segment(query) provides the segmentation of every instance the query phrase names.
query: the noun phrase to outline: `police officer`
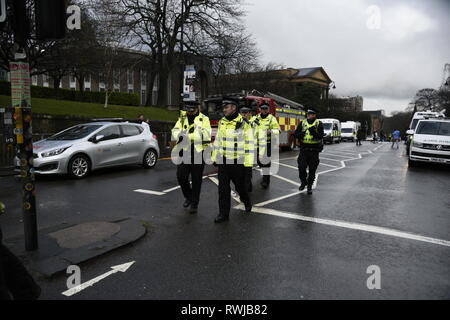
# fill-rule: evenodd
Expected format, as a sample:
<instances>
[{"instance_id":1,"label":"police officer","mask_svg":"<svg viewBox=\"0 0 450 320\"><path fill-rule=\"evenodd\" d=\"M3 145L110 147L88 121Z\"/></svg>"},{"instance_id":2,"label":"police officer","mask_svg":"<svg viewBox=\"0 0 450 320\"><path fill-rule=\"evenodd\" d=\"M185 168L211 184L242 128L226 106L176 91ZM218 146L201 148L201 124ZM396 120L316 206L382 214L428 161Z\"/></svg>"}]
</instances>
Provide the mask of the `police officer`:
<instances>
[{"instance_id":1,"label":"police officer","mask_svg":"<svg viewBox=\"0 0 450 320\"><path fill-rule=\"evenodd\" d=\"M261 184L261 188L265 189L269 186L270 182L270 176L269 172L264 172L266 170L271 170L263 168L270 168L271 163L266 160L262 161L265 154L269 159L271 156L271 152L272 144L279 140L274 137L279 135L280 131L280 127L275 117L269 113L269 105L263 103L260 107L260 114L256 118L258 125L257 133L258 153L258 165L263 169L263 178Z\"/></svg>"},{"instance_id":2,"label":"police officer","mask_svg":"<svg viewBox=\"0 0 450 320\"><path fill-rule=\"evenodd\" d=\"M210 143L211 138L211 128L209 118L199 111L199 103L195 101L185 102L185 110L182 110L179 118L172 130L172 135L177 144L174 149L177 166L177 179L185 199L183 206L185 208L190 207L190 213L197 213L205 162L203 157L204 151ZM191 176L192 186L189 182L189 175Z\"/></svg>"},{"instance_id":3,"label":"police officer","mask_svg":"<svg viewBox=\"0 0 450 320\"><path fill-rule=\"evenodd\" d=\"M231 206L231 194L230 182L233 182L236 190L245 206L245 211L250 213L252 206L245 184L245 168L253 167L254 161L254 142L252 129L249 123L239 114L238 109L239 102L235 99L229 98L225 98L222 103L224 116L219 122L217 134L213 147L212 160L215 166L218 166L219 192L219 213L215 220L217 224L228 220Z\"/></svg>"},{"instance_id":4,"label":"police officer","mask_svg":"<svg viewBox=\"0 0 450 320\"><path fill-rule=\"evenodd\" d=\"M245 121L250 124L253 130L253 135L255 135L255 131L257 127L257 118L252 115L252 111L250 108L246 107L241 107L240 112L244 120ZM253 167L245 167L245 183L247 191L248 192L252 192L252 173Z\"/></svg>"},{"instance_id":5,"label":"police officer","mask_svg":"<svg viewBox=\"0 0 450 320\"><path fill-rule=\"evenodd\" d=\"M324 130L323 125L316 117L316 111L309 109L307 112L307 119L300 122L294 134L296 138L300 141L300 151L297 162L298 162L299 176L301 183L299 190L303 191L307 185L307 193L312 195L312 188L315 178L316 171L320 161L319 158L319 154L323 149L323 142ZM307 173L307 167L308 169L308 176Z\"/></svg>"}]
</instances>

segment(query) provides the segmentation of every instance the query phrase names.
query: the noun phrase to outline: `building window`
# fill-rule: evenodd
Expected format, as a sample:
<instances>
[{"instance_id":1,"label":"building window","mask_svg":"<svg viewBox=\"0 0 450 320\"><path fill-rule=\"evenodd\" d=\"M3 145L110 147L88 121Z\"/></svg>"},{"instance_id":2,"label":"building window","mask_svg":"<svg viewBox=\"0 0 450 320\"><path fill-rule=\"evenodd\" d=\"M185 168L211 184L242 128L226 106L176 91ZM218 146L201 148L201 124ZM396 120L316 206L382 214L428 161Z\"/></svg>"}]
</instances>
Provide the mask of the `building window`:
<instances>
[{"instance_id":1,"label":"building window","mask_svg":"<svg viewBox=\"0 0 450 320\"><path fill-rule=\"evenodd\" d=\"M69 88L72 89L76 89L76 79L74 75L71 75L69 79Z\"/></svg>"},{"instance_id":2,"label":"building window","mask_svg":"<svg viewBox=\"0 0 450 320\"><path fill-rule=\"evenodd\" d=\"M141 85L142 87L146 87L147 83L147 72L143 70L141 70Z\"/></svg>"},{"instance_id":3,"label":"building window","mask_svg":"<svg viewBox=\"0 0 450 320\"><path fill-rule=\"evenodd\" d=\"M49 79L48 75L44 73L42 76L43 80L43 86L45 87L49 87Z\"/></svg>"},{"instance_id":4,"label":"building window","mask_svg":"<svg viewBox=\"0 0 450 320\"><path fill-rule=\"evenodd\" d=\"M31 78L33 87L34 86L37 86L38 82L38 80L37 75L33 75Z\"/></svg>"},{"instance_id":5,"label":"building window","mask_svg":"<svg viewBox=\"0 0 450 320\"><path fill-rule=\"evenodd\" d=\"M5 81L9 80L8 79L7 71L3 70L0 70L0 80Z\"/></svg>"},{"instance_id":6,"label":"building window","mask_svg":"<svg viewBox=\"0 0 450 320\"><path fill-rule=\"evenodd\" d=\"M134 93L133 92L133 89L129 89L128 92L130 94Z\"/></svg>"},{"instance_id":7,"label":"building window","mask_svg":"<svg viewBox=\"0 0 450 320\"><path fill-rule=\"evenodd\" d=\"M91 87L91 74L87 74L84 79L84 85L85 89L90 89Z\"/></svg>"},{"instance_id":8,"label":"building window","mask_svg":"<svg viewBox=\"0 0 450 320\"><path fill-rule=\"evenodd\" d=\"M113 70L113 83L114 91L118 92L119 90L120 92L120 70L115 70L117 69Z\"/></svg>"},{"instance_id":9,"label":"building window","mask_svg":"<svg viewBox=\"0 0 450 320\"><path fill-rule=\"evenodd\" d=\"M142 90L141 93L141 105L144 105L146 102L146 97L147 99L146 94L146 90Z\"/></svg>"},{"instance_id":10,"label":"building window","mask_svg":"<svg viewBox=\"0 0 450 320\"><path fill-rule=\"evenodd\" d=\"M128 84L131 85L134 83L133 78L134 75L133 70L128 70L127 72L128 80Z\"/></svg>"}]
</instances>

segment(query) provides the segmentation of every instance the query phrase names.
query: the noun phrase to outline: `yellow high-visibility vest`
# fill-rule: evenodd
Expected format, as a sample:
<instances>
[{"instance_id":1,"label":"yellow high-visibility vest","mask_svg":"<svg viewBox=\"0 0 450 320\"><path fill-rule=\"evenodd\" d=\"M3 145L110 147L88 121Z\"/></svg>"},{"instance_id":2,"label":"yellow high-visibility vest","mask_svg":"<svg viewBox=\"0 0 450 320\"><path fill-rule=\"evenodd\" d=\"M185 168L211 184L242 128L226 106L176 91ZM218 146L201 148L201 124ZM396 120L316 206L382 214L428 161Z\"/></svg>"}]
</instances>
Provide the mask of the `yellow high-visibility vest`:
<instances>
[{"instance_id":1,"label":"yellow high-visibility vest","mask_svg":"<svg viewBox=\"0 0 450 320\"><path fill-rule=\"evenodd\" d=\"M309 130L311 127L315 126L317 130L320 121L317 119L311 124L308 123L306 119L302 121L302 130L305 131L305 135L302 140L303 143L308 144L317 144L321 143L321 139L317 140L312 136Z\"/></svg>"},{"instance_id":2,"label":"yellow high-visibility vest","mask_svg":"<svg viewBox=\"0 0 450 320\"><path fill-rule=\"evenodd\" d=\"M196 116L192 124L189 124L187 115L185 111L181 111L180 117L172 130L172 134L173 140L178 141L180 136L188 136L189 138L190 144L185 144L182 150L186 150L193 144L196 151L200 152L206 149L211 142L211 130L210 121L208 117L201 113Z\"/></svg>"},{"instance_id":3,"label":"yellow high-visibility vest","mask_svg":"<svg viewBox=\"0 0 450 320\"><path fill-rule=\"evenodd\" d=\"M243 164L247 167L252 167L254 163L254 139L252 125L239 114L236 118L230 121L224 117L219 121L217 133L213 146L212 161L219 163L221 163L218 157L233 160L243 158Z\"/></svg>"}]
</instances>

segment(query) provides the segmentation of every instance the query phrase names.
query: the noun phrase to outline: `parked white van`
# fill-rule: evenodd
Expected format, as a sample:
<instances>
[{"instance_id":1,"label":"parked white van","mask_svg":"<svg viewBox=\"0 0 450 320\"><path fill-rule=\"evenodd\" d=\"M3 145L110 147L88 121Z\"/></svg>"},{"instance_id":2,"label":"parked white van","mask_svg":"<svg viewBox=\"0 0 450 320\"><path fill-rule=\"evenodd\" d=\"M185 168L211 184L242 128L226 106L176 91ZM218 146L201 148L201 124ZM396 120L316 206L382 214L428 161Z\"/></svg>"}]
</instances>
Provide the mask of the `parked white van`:
<instances>
[{"instance_id":1,"label":"parked white van","mask_svg":"<svg viewBox=\"0 0 450 320\"><path fill-rule=\"evenodd\" d=\"M327 119L319 119L323 124L325 137L324 135L324 142L328 142L332 143L334 142L339 143L341 140L341 124L339 120L330 118L325 118Z\"/></svg>"},{"instance_id":2,"label":"parked white van","mask_svg":"<svg viewBox=\"0 0 450 320\"><path fill-rule=\"evenodd\" d=\"M342 141L346 141L345 140L354 142L356 140L356 136L357 132L360 127L360 123L359 122L351 121L341 122L341 137Z\"/></svg>"},{"instance_id":3,"label":"parked white van","mask_svg":"<svg viewBox=\"0 0 450 320\"><path fill-rule=\"evenodd\" d=\"M414 132L418 123L418 121L423 119L430 118L444 117L445 116L441 113L430 111L418 111L420 112L415 112L413 116L407 132L405 141L407 154L409 154L410 150L411 134L407 133L410 132Z\"/></svg>"},{"instance_id":4,"label":"parked white van","mask_svg":"<svg viewBox=\"0 0 450 320\"><path fill-rule=\"evenodd\" d=\"M450 164L450 118L432 118L430 119L419 120L415 131L409 130L408 134L412 134L409 156L409 166L414 166L419 162L429 162Z\"/></svg>"}]
</instances>

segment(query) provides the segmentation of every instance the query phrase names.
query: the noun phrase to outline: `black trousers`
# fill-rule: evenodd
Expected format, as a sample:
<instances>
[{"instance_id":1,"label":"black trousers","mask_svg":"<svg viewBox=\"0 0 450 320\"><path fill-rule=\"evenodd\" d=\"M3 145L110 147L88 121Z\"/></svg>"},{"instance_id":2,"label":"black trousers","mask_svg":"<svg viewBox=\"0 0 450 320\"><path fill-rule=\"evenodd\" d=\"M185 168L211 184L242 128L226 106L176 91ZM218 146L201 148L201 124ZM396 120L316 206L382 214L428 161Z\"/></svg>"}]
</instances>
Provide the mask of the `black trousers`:
<instances>
[{"instance_id":1,"label":"black trousers","mask_svg":"<svg viewBox=\"0 0 450 320\"><path fill-rule=\"evenodd\" d=\"M319 151L310 149L301 149L297 160L298 164L299 174L300 181L309 185L313 184L315 179L316 171L320 161L319 158ZM306 173L308 168L308 174Z\"/></svg>"},{"instance_id":2,"label":"black trousers","mask_svg":"<svg viewBox=\"0 0 450 320\"><path fill-rule=\"evenodd\" d=\"M177 179L180 186L183 194L185 198L191 201L192 205L198 205L200 196L204 168L205 164L183 164L185 163L177 165ZM192 188L189 180L189 176L191 176L192 184Z\"/></svg>"},{"instance_id":3,"label":"black trousers","mask_svg":"<svg viewBox=\"0 0 450 320\"><path fill-rule=\"evenodd\" d=\"M233 182L236 190L240 197L240 200L245 204L250 203L250 199L246 188L245 181L245 168L243 164L218 164L219 194L219 212L220 216L228 217L230 212L231 204L231 191L230 182Z\"/></svg>"},{"instance_id":4,"label":"black trousers","mask_svg":"<svg viewBox=\"0 0 450 320\"><path fill-rule=\"evenodd\" d=\"M8 300L12 299L19 300L34 300L39 297L41 290L39 287L18 258L2 244L0 242L0 300Z\"/></svg>"},{"instance_id":5,"label":"black trousers","mask_svg":"<svg viewBox=\"0 0 450 320\"><path fill-rule=\"evenodd\" d=\"M252 172L253 168L251 167L245 167L245 184L247 192L252 192Z\"/></svg>"},{"instance_id":6,"label":"black trousers","mask_svg":"<svg viewBox=\"0 0 450 320\"><path fill-rule=\"evenodd\" d=\"M261 149L257 148L257 153L258 157L257 160L257 164L262 168L270 168L271 166L271 162L264 164L260 161L260 150ZM271 145L269 142L266 146L267 153L267 157L270 157L271 155ZM263 179L262 177L263 182L270 183L270 175L264 175L263 173Z\"/></svg>"}]
</instances>

